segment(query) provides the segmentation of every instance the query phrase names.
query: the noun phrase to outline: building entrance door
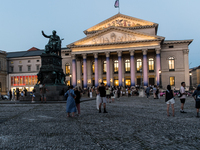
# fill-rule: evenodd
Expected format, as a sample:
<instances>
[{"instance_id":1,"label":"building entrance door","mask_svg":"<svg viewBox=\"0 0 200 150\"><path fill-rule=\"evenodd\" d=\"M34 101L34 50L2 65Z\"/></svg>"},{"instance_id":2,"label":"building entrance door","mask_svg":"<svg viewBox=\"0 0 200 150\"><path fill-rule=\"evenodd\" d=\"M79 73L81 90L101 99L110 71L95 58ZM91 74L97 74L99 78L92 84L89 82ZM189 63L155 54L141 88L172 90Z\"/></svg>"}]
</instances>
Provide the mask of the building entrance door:
<instances>
[{"instance_id":1,"label":"building entrance door","mask_svg":"<svg viewBox=\"0 0 200 150\"><path fill-rule=\"evenodd\" d=\"M155 78L149 78L149 85L154 85L155 83Z\"/></svg>"}]
</instances>

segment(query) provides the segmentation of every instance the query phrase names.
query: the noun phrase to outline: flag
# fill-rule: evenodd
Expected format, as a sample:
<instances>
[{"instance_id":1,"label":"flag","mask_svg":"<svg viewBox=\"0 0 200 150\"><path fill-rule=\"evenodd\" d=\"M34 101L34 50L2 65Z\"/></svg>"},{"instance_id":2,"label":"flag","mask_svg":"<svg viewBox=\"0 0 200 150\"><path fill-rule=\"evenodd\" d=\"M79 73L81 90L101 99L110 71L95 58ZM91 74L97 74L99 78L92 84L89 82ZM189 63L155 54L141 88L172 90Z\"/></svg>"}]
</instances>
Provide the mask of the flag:
<instances>
[{"instance_id":1,"label":"flag","mask_svg":"<svg viewBox=\"0 0 200 150\"><path fill-rule=\"evenodd\" d=\"M116 7L114 8L119 8L119 0L116 0L114 6Z\"/></svg>"}]
</instances>

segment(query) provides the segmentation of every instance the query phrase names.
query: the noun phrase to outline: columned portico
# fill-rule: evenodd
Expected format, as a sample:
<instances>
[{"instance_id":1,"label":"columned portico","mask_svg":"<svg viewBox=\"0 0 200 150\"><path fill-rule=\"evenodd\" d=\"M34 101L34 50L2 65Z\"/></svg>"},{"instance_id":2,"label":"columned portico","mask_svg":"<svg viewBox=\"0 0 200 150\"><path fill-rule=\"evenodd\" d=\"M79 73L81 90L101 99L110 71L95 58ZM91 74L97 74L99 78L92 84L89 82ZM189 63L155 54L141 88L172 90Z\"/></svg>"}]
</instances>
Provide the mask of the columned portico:
<instances>
[{"instance_id":1,"label":"columned portico","mask_svg":"<svg viewBox=\"0 0 200 150\"><path fill-rule=\"evenodd\" d=\"M98 81L99 83L98 78L98 53L94 53L94 57L95 61L94 60L95 66L95 86L96 88L99 84Z\"/></svg>"},{"instance_id":2,"label":"columned portico","mask_svg":"<svg viewBox=\"0 0 200 150\"><path fill-rule=\"evenodd\" d=\"M142 50L143 54L143 78L144 86L148 86L148 75L147 62L147 49L144 49Z\"/></svg>"},{"instance_id":3,"label":"columned portico","mask_svg":"<svg viewBox=\"0 0 200 150\"><path fill-rule=\"evenodd\" d=\"M122 52L120 51L118 51L118 66L119 64L118 69L118 76L119 86L122 86L122 57L121 59L122 55Z\"/></svg>"},{"instance_id":4,"label":"columned portico","mask_svg":"<svg viewBox=\"0 0 200 150\"><path fill-rule=\"evenodd\" d=\"M83 58L83 83L84 85L83 84L84 88L87 88L87 54L82 54Z\"/></svg>"},{"instance_id":5,"label":"columned portico","mask_svg":"<svg viewBox=\"0 0 200 150\"><path fill-rule=\"evenodd\" d=\"M131 73L131 86L135 86L135 68L134 55L134 50L130 50L129 53L130 51L130 58L131 62L130 60L131 65L130 63L131 71L130 69Z\"/></svg>"},{"instance_id":6,"label":"columned portico","mask_svg":"<svg viewBox=\"0 0 200 150\"><path fill-rule=\"evenodd\" d=\"M107 85L110 86L110 52L106 52L106 73Z\"/></svg>"},{"instance_id":7,"label":"columned portico","mask_svg":"<svg viewBox=\"0 0 200 150\"><path fill-rule=\"evenodd\" d=\"M160 84L160 80L159 71L161 68L160 54L160 49L155 49L156 51L156 75L157 83L158 87Z\"/></svg>"},{"instance_id":8,"label":"columned portico","mask_svg":"<svg viewBox=\"0 0 200 150\"><path fill-rule=\"evenodd\" d=\"M72 55L72 85L75 86L77 85L76 72L76 56L74 55ZM71 84L71 83L70 82L70 84Z\"/></svg>"}]
</instances>

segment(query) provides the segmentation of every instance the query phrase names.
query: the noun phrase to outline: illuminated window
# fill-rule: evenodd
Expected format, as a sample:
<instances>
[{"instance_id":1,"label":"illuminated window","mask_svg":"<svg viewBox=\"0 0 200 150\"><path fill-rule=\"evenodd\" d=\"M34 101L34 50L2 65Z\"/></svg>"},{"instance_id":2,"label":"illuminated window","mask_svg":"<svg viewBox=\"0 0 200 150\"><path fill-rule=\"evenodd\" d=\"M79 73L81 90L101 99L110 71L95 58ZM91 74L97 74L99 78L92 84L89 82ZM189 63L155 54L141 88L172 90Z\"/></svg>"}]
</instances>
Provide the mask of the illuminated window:
<instances>
[{"instance_id":1,"label":"illuminated window","mask_svg":"<svg viewBox=\"0 0 200 150\"><path fill-rule=\"evenodd\" d=\"M137 72L140 72L140 69L142 69L142 60L141 59L137 59Z\"/></svg>"},{"instance_id":2,"label":"illuminated window","mask_svg":"<svg viewBox=\"0 0 200 150\"><path fill-rule=\"evenodd\" d=\"M65 65L65 71L67 76L69 76L70 72L70 66L67 62Z\"/></svg>"},{"instance_id":3,"label":"illuminated window","mask_svg":"<svg viewBox=\"0 0 200 150\"><path fill-rule=\"evenodd\" d=\"M119 80L114 80L114 86L119 86Z\"/></svg>"},{"instance_id":4,"label":"illuminated window","mask_svg":"<svg viewBox=\"0 0 200 150\"><path fill-rule=\"evenodd\" d=\"M130 73L130 60L125 60L125 71L126 73Z\"/></svg>"},{"instance_id":5,"label":"illuminated window","mask_svg":"<svg viewBox=\"0 0 200 150\"><path fill-rule=\"evenodd\" d=\"M171 86L175 86L175 77L170 77L170 84Z\"/></svg>"},{"instance_id":6,"label":"illuminated window","mask_svg":"<svg viewBox=\"0 0 200 150\"><path fill-rule=\"evenodd\" d=\"M103 64L103 74L106 74L106 61L104 61Z\"/></svg>"},{"instance_id":7,"label":"illuminated window","mask_svg":"<svg viewBox=\"0 0 200 150\"><path fill-rule=\"evenodd\" d=\"M114 63L114 73L118 73L118 60L115 60Z\"/></svg>"},{"instance_id":8,"label":"illuminated window","mask_svg":"<svg viewBox=\"0 0 200 150\"><path fill-rule=\"evenodd\" d=\"M170 57L169 60L169 71L174 71L175 70L175 66L174 61L175 61L174 57Z\"/></svg>"},{"instance_id":9,"label":"illuminated window","mask_svg":"<svg viewBox=\"0 0 200 150\"><path fill-rule=\"evenodd\" d=\"M130 79L126 79L126 83L125 81L126 86L130 86L131 84L131 80Z\"/></svg>"},{"instance_id":10,"label":"illuminated window","mask_svg":"<svg viewBox=\"0 0 200 150\"><path fill-rule=\"evenodd\" d=\"M95 64L96 63L92 62L92 73L95 74Z\"/></svg>"},{"instance_id":11,"label":"illuminated window","mask_svg":"<svg viewBox=\"0 0 200 150\"><path fill-rule=\"evenodd\" d=\"M108 85L107 84L107 81L105 80L103 80L104 86Z\"/></svg>"},{"instance_id":12,"label":"illuminated window","mask_svg":"<svg viewBox=\"0 0 200 150\"><path fill-rule=\"evenodd\" d=\"M155 59L151 58L149 60L149 72L154 72L154 60Z\"/></svg>"}]
</instances>

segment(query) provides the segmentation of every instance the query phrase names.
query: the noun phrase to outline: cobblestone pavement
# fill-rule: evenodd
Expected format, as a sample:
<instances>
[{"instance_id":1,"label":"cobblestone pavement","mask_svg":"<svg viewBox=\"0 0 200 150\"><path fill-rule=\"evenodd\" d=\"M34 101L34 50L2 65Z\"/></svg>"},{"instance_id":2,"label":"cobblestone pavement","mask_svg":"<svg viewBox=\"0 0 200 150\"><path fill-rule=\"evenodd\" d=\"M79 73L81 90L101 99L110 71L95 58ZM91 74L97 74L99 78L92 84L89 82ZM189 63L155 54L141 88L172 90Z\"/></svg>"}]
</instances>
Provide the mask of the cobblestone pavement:
<instances>
[{"instance_id":1,"label":"cobblestone pavement","mask_svg":"<svg viewBox=\"0 0 200 150\"><path fill-rule=\"evenodd\" d=\"M194 101L191 97L186 100L185 108L186 114L179 113L180 103L177 97L175 107L175 117L167 117L166 109L166 105L164 102L164 97L158 100L135 97L124 97L112 103L107 103L107 114L99 113L96 108L96 104L94 100L81 103L81 116L72 118L67 118L65 105L64 103L44 104L0 104L0 149L86 149L98 149L96 150L105 149L122 150L146 149L144 150L153 149L190 149L200 149L200 118L196 118L196 111L194 107Z\"/></svg>"}]
</instances>

